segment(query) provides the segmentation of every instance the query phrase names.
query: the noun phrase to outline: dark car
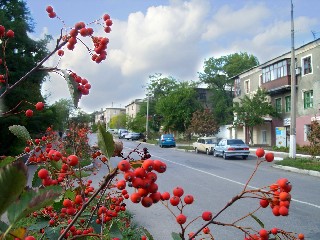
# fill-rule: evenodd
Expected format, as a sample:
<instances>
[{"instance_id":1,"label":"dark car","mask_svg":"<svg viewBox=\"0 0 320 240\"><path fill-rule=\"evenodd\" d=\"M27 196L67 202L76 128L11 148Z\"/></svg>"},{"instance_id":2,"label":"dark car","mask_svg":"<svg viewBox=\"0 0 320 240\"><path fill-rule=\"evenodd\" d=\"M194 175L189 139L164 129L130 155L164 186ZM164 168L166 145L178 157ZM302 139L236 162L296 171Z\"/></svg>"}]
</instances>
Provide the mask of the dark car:
<instances>
[{"instance_id":1,"label":"dark car","mask_svg":"<svg viewBox=\"0 0 320 240\"><path fill-rule=\"evenodd\" d=\"M173 134L162 134L159 139L159 145L161 148L164 147L176 147L176 142Z\"/></svg>"},{"instance_id":2,"label":"dark car","mask_svg":"<svg viewBox=\"0 0 320 240\"><path fill-rule=\"evenodd\" d=\"M246 159L248 156L250 152L249 150L249 146L242 141L244 140L238 139L222 139L214 148L213 152L213 156L221 156L225 159L232 157L238 156L244 158L242 159Z\"/></svg>"},{"instance_id":3,"label":"dark car","mask_svg":"<svg viewBox=\"0 0 320 240\"><path fill-rule=\"evenodd\" d=\"M140 133L134 132L130 132L123 137L128 140L130 140L131 138L132 141L135 140L143 139L143 135Z\"/></svg>"}]
</instances>

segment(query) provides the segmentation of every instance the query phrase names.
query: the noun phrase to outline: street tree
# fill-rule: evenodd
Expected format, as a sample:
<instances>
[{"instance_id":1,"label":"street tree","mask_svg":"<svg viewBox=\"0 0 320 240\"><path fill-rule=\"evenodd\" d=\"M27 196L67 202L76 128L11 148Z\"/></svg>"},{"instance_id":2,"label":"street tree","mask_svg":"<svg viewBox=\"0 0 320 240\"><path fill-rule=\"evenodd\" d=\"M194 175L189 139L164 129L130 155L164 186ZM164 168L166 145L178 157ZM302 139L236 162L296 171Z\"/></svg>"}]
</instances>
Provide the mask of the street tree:
<instances>
[{"instance_id":1,"label":"street tree","mask_svg":"<svg viewBox=\"0 0 320 240\"><path fill-rule=\"evenodd\" d=\"M127 120L126 125L128 129L134 132L138 132L142 133L146 131L146 116L140 115L138 114L134 117L127 116Z\"/></svg>"},{"instance_id":2,"label":"street tree","mask_svg":"<svg viewBox=\"0 0 320 240\"><path fill-rule=\"evenodd\" d=\"M164 131L177 131L183 133L186 131L190 124L193 112L194 112L198 109L202 109L201 103L197 100L196 84L187 82L180 82L176 89L170 91L167 96L161 98L157 101L155 106L157 114L162 116L162 126L164 127Z\"/></svg>"},{"instance_id":3,"label":"street tree","mask_svg":"<svg viewBox=\"0 0 320 240\"><path fill-rule=\"evenodd\" d=\"M276 110L268 99L267 97L267 93L264 89L258 88L255 94L250 95L246 95L242 98L240 98L240 102L235 102L233 109L235 116L234 122L233 123L234 127L243 125L249 129L250 144L253 144L253 128L264 123L265 121L264 117L268 116L275 117L280 117Z\"/></svg>"},{"instance_id":4,"label":"street tree","mask_svg":"<svg viewBox=\"0 0 320 240\"><path fill-rule=\"evenodd\" d=\"M252 55L246 53L236 53L225 56L218 58L214 58L212 57L205 61L203 71L199 73L200 82L207 84L209 89L212 91L212 96L211 100L213 108L212 112L219 125L227 124L232 122L233 116L232 110L233 92L233 87L234 83L232 77L237 75L244 71L249 69L259 64L258 59Z\"/></svg>"},{"instance_id":5,"label":"street tree","mask_svg":"<svg viewBox=\"0 0 320 240\"><path fill-rule=\"evenodd\" d=\"M209 136L217 134L219 131L219 126L213 116L211 111L209 109L206 109L202 110L198 110L193 113L190 125L188 128L187 132L191 134L196 134L200 136Z\"/></svg>"},{"instance_id":6,"label":"street tree","mask_svg":"<svg viewBox=\"0 0 320 240\"><path fill-rule=\"evenodd\" d=\"M26 121L25 117L18 114L30 107L30 103L44 102L44 98L41 94L41 85L47 76L44 71L36 71L29 75L28 81L21 82L18 86L10 90L10 94L6 94L9 87L13 85L48 54L46 46L51 37L47 36L43 39L37 41L30 38L27 33L33 33L34 27L30 13L27 8L25 1L13 0L10 1L0 0L0 24L10 29L15 33L15 37L5 42L6 48L2 47L0 54L1 63L0 66L0 74L7 82L7 84L1 84L0 89L0 146L0 155L12 154L11 150L16 149L18 143L14 135L10 133L8 127L13 124L21 123L29 129L31 135L38 133L45 130L44 124L38 124L44 122L49 123L46 119L40 117L44 114L38 114L36 121ZM6 69L10 69L10 74L6 74ZM11 49L6 52L5 49ZM50 115L50 112L45 113Z\"/></svg>"},{"instance_id":7,"label":"street tree","mask_svg":"<svg viewBox=\"0 0 320 240\"><path fill-rule=\"evenodd\" d=\"M75 108L71 99L59 99L59 100L52 104L53 111L55 112L55 118L56 120L54 124L53 125L54 128L59 130L62 131L67 128L68 123L71 115L75 112Z\"/></svg>"},{"instance_id":8,"label":"street tree","mask_svg":"<svg viewBox=\"0 0 320 240\"><path fill-rule=\"evenodd\" d=\"M121 113L119 114L114 116L110 119L109 128L114 129L124 128L126 125L126 115L125 113Z\"/></svg>"},{"instance_id":9,"label":"street tree","mask_svg":"<svg viewBox=\"0 0 320 240\"><path fill-rule=\"evenodd\" d=\"M310 146L308 147L310 154L314 157L320 155L320 125L318 121L316 120L311 121L310 130L308 133L307 137L309 142L310 142Z\"/></svg>"}]
</instances>

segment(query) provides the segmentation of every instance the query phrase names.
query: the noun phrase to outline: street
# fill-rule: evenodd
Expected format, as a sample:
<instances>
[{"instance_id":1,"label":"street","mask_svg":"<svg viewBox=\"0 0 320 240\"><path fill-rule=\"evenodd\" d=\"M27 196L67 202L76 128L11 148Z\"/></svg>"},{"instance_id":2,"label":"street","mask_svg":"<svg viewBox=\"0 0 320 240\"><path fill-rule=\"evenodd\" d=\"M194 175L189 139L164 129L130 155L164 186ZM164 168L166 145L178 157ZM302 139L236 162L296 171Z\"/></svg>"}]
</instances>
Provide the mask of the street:
<instances>
[{"instance_id":1,"label":"street","mask_svg":"<svg viewBox=\"0 0 320 240\"><path fill-rule=\"evenodd\" d=\"M185 194L192 194L196 200L192 205L185 207L184 212L188 218L187 222L200 215L204 211L208 210L214 213L222 209L231 198L241 192L254 169L256 164L256 157L252 155L246 160L225 160L221 158L216 158L211 155L190 153L169 148L163 148L143 143L138 148L147 147L152 156L151 159L158 159L164 161L167 165L167 172L158 175L159 192L167 191L171 193L174 187L180 186L185 190ZM274 217L269 206L253 214L264 223L267 230L275 227L294 232L305 234L306 239L320 240L320 227L318 223L320 215L320 193L319 178L315 177L286 171L274 168L268 163L263 163L248 185L252 189L272 184L280 178L288 178L294 187L291 192L292 198L288 217ZM140 205L128 202L128 210L134 214L134 220L140 225L148 229L156 240L171 239L171 232L179 232L179 226L170 212L160 203L153 205L149 208L145 208ZM217 218L218 221L229 223L233 222L252 211L259 205L258 199L241 199ZM211 225L211 230L216 239L243 239L244 234L238 230L225 227ZM253 218L249 217L244 221L237 223L242 226L252 226L259 230L260 226ZM140 143L124 140L124 156ZM200 219L189 226L187 232L196 231L204 222ZM115 164L121 159L117 157L112 159ZM177 209L170 207L174 211Z\"/></svg>"}]
</instances>

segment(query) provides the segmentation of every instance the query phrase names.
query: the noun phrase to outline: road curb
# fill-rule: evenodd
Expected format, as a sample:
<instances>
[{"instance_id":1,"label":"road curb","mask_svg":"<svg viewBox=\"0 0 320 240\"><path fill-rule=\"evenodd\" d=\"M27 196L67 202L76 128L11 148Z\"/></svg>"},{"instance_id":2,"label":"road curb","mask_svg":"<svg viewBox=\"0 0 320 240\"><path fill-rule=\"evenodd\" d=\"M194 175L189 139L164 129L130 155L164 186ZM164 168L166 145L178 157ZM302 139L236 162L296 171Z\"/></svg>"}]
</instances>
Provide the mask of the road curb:
<instances>
[{"instance_id":1,"label":"road curb","mask_svg":"<svg viewBox=\"0 0 320 240\"><path fill-rule=\"evenodd\" d=\"M288 166L284 166L273 164L272 167L279 169L285 170L287 171L299 173L313 176L318 177L320 177L320 172L311 170L300 169Z\"/></svg>"}]
</instances>

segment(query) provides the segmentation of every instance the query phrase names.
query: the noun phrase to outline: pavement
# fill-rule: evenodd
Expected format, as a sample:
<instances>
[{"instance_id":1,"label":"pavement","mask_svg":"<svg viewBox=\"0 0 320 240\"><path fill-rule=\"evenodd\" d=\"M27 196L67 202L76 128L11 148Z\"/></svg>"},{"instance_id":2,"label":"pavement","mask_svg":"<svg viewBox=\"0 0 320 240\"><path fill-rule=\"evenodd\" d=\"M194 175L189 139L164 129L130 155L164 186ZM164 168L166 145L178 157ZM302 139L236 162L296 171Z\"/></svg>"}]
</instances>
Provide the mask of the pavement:
<instances>
[{"instance_id":1,"label":"pavement","mask_svg":"<svg viewBox=\"0 0 320 240\"><path fill-rule=\"evenodd\" d=\"M278 165L276 164L272 164L272 167L283 170L297 173L304 174L316 177L320 177L320 172L318 171L309 170L294 168L294 167ZM271 151L266 150L266 152L270 152L274 153L275 159L274 157L274 161L280 161L289 156L289 154L285 152ZM296 157L299 158L309 158L313 157L311 155L301 154L296 154ZM256 153L257 148L250 148L251 155L255 156L255 151ZM190 152L194 152L194 150L187 150L183 149L175 148L175 150L182 151ZM189 146L189 144L177 144L177 146ZM315 158L320 159L320 155Z\"/></svg>"}]
</instances>

